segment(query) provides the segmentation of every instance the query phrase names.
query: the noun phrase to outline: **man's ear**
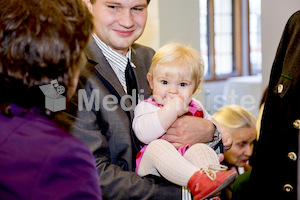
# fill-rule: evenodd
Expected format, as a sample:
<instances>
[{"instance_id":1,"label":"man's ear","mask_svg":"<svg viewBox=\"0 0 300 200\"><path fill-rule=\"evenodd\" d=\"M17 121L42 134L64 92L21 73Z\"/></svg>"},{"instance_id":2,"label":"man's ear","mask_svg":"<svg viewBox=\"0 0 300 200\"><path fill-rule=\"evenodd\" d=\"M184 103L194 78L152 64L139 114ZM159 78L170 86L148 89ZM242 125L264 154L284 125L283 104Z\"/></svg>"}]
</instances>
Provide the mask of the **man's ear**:
<instances>
[{"instance_id":1,"label":"man's ear","mask_svg":"<svg viewBox=\"0 0 300 200\"><path fill-rule=\"evenodd\" d=\"M147 73L147 79L151 89L153 89L153 78L150 73Z\"/></svg>"}]
</instances>

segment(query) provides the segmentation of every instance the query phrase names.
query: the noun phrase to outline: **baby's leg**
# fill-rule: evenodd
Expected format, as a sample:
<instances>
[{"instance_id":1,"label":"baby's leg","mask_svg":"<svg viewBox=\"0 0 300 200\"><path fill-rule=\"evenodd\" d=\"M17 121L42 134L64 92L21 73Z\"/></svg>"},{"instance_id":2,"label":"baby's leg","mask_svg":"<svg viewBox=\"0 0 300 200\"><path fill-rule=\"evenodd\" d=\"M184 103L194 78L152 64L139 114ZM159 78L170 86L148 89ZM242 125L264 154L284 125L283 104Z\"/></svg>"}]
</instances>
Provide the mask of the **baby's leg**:
<instances>
[{"instance_id":1,"label":"baby's leg","mask_svg":"<svg viewBox=\"0 0 300 200\"><path fill-rule=\"evenodd\" d=\"M186 160L176 149L172 144L162 139L158 139L150 143L146 149L141 160L138 170L138 174L141 176L144 176L148 174L152 174L157 175L161 174L163 177L172 182L179 185L186 186L189 180L195 172L199 171L199 168L198 168Z\"/></svg>"},{"instance_id":2,"label":"baby's leg","mask_svg":"<svg viewBox=\"0 0 300 200\"><path fill-rule=\"evenodd\" d=\"M185 152L184 156L189 162L198 167L203 169L198 173L197 173L192 177L188 184L190 189L194 196L194 199L203 199L213 195L220 195L218 192L220 191L230 183L234 180L237 175L236 172L230 171L223 171L227 169L227 166L220 165L218 157L214 150L206 144L201 144L199 143L192 146Z\"/></svg>"},{"instance_id":3,"label":"baby's leg","mask_svg":"<svg viewBox=\"0 0 300 200\"><path fill-rule=\"evenodd\" d=\"M220 165L218 157L214 150L212 148L205 144L198 143L190 147L185 153L183 157L187 160L192 164L200 169L201 168L206 167L209 165Z\"/></svg>"}]
</instances>

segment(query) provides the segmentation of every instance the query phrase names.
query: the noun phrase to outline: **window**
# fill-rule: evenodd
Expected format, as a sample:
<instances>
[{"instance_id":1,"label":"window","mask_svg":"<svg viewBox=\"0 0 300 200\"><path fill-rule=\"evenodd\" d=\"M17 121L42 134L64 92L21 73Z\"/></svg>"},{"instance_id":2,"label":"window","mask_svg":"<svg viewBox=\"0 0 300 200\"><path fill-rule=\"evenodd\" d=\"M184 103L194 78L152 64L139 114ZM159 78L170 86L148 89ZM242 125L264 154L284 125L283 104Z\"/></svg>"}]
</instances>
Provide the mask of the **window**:
<instances>
[{"instance_id":1,"label":"window","mask_svg":"<svg viewBox=\"0 0 300 200\"><path fill-rule=\"evenodd\" d=\"M260 72L261 68L261 43L260 20L260 0L199 0L200 18L200 50L206 67L205 76L204 76L206 80L214 80L223 79L232 76L237 76L255 74ZM249 66L246 67L242 66L243 59L248 59ZM242 52L245 48L242 47L247 45L248 56L244 56ZM244 30L249 34L242 34ZM247 9L242 9L245 4Z\"/></svg>"},{"instance_id":2,"label":"window","mask_svg":"<svg viewBox=\"0 0 300 200\"><path fill-rule=\"evenodd\" d=\"M200 18L200 49L204 63L205 67L205 74L210 74L211 72L211 71L208 64L208 9L207 0L200 0L200 4L199 2L200 8L199 12Z\"/></svg>"},{"instance_id":3,"label":"window","mask_svg":"<svg viewBox=\"0 0 300 200\"><path fill-rule=\"evenodd\" d=\"M232 74L234 70L233 65L233 29L232 4L232 0L215 0L214 3L214 19L213 17L214 23L214 44L215 70L216 76L221 76L227 74Z\"/></svg>"},{"instance_id":4,"label":"window","mask_svg":"<svg viewBox=\"0 0 300 200\"><path fill-rule=\"evenodd\" d=\"M261 5L261 0L253 0L249 1L249 31L250 51L250 56L251 74L255 74L260 73L262 64L261 40Z\"/></svg>"}]
</instances>

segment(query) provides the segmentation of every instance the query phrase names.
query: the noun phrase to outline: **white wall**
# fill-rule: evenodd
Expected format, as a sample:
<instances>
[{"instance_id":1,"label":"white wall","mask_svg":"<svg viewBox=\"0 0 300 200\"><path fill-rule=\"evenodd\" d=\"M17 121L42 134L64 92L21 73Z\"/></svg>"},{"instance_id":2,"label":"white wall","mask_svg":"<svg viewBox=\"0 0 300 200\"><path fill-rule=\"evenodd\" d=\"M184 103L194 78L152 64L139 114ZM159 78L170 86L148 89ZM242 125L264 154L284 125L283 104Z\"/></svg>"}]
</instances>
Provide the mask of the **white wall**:
<instances>
[{"instance_id":1,"label":"white wall","mask_svg":"<svg viewBox=\"0 0 300 200\"><path fill-rule=\"evenodd\" d=\"M197 50L200 50L200 32L199 28L200 24L199 19L199 0L160 0L159 3L160 27L160 44L161 46L169 42L180 42L189 45Z\"/></svg>"},{"instance_id":2,"label":"white wall","mask_svg":"<svg viewBox=\"0 0 300 200\"><path fill-rule=\"evenodd\" d=\"M148 18L146 26L143 35L137 40L137 44L138 43L151 47L155 50L158 50L160 46L160 42L159 21L159 7L158 0L152 0L149 5L148 8Z\"/></svg>"},{"instance_id":3,"label":"white wall","mask_svg":"<svg viewBox=\"0 0 300 200\"><path fill-rule=\"evenodd\" d=\"M261 0L262 6L262 36L262 89L266 88L268 84L271 69L280 40L282 34L286 23L291 15L298 10L300 10L300 0Z\"/></svg>"},{"instance_id":4,"label":"white wall","mask_svg":"<svg viewBox=\"0 0 300 200\"><path fill-rule=\"evenodd\" d=\"M160 47L169 42L181 42L189 45L198 50L200 49L199 26L199 5L197 0L160 0L151 0L148 9L148 19L144 33L141 37L137 42L151 47L156 50Z\"/></svg>"}]
</instances>

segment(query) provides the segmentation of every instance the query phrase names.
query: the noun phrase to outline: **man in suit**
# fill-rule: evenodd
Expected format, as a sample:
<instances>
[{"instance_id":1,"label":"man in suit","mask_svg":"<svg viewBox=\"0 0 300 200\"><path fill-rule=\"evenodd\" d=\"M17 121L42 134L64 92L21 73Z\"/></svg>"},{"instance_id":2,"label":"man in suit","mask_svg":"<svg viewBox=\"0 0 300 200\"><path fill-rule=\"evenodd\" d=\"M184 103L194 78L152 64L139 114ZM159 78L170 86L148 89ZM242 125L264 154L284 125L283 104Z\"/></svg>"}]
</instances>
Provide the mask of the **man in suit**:
<instances>
[{"instance_id":1,"label":"man in suit","mask_svg":"<svg viewBox=\"0 0 300 200\"><path fill-rule=\"evenodd\" d=\"M286 200L299 199L300 195L299 186L299 152L300 116L300 86L299 82L300 74L300 65L300 10L291 16L287 23L282 35L277 51L272 68L267 96L261 123L261 132L258 144L252 172L250 179L251 193L255 195L255 199L284 199Z\"/></svg>"},{"instance_id":2,"label":"man in suit","mask_svg":"<svg viewBox=\"0 0 300 200\"><path fill-rule=\"evenodd\" d=\"M300 161L299 157L300 129L300 84L299 80L300 76L300 69L299 65L300 61L300 11L298 11L291 16L286 25L282 35L272 67L266 100L262 117L260 135L258 142L252 170L248 183L241 185L239 189L238 199L246 200L275 199L293 200L300 199Z\"/></svg>"},{"instance_id":3,"label":"man in suit","mask_svg":"<svg viewBox=\"0 0 300 200\"><path fill-rule=\"evenodd\" d=\"M94 17L95 29L90 42L85 51L88 63L81 73L78 88L78 92L67 106L67 110L56 116L55 121L63 127L86 143L94 154L98 170L104 199L181 199L181 188L159 177L148 176L143 178L134 173L135 167L135 158L140 146L132 131L131 124L133 117L133 109L138 100L127 95L126 72L126 67L129 63L136 77L139 100L149 97L151 93L147 82L146 75L151 64L151 60L155 52L150 48L133 43L140 37L145 27L147 16L147 6L151 0L130 0L126 1L116 0L85 0L88 7ZM196 119L186 116L176 121L166 134L165 139L177 146L184 144L193 144L199 142L208 142L221 137L212 123L202 118Z\"/></svg>"}]
</instances>

